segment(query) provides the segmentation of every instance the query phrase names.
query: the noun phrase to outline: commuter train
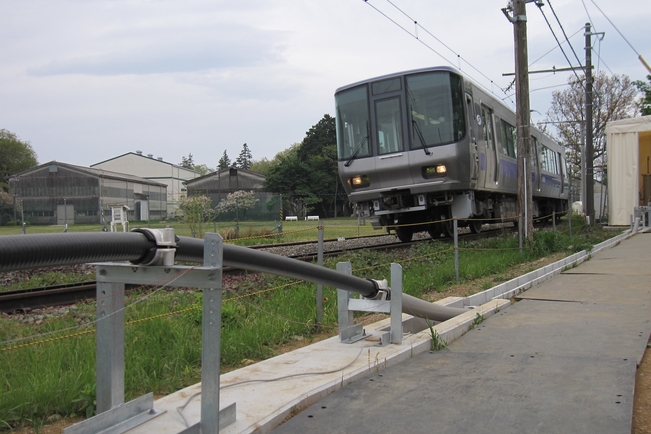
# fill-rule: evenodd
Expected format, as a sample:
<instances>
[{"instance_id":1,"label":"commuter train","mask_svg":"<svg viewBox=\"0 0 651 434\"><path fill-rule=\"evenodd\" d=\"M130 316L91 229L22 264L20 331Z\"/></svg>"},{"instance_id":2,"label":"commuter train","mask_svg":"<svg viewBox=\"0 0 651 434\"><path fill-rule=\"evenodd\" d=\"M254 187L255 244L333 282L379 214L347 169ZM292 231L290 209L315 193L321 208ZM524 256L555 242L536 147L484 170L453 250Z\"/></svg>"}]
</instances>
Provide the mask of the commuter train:
<instances>
[{"instance_id":1,"label":"commuter train","mask_svg":"<svg viewBox=\"0 0 651 434\"><path fill-rule=\"evenodd\" d=\"M433 238L451 234L451 218L455 218L475 232L480 232L483 220L514 221L517 217L517 149L515 113L453 67L433 67L388 75L363 81L339 88L335 94L339 176L351 202L356 206L358 215L369 218L374 228L395 231L401 242L411 241L414 232L428 231ZM532 165L531 182L526 186L533 189L534 218L566 212L569 182L563 147L536 129L531 127Z\"/></svg>"}]
</instances>

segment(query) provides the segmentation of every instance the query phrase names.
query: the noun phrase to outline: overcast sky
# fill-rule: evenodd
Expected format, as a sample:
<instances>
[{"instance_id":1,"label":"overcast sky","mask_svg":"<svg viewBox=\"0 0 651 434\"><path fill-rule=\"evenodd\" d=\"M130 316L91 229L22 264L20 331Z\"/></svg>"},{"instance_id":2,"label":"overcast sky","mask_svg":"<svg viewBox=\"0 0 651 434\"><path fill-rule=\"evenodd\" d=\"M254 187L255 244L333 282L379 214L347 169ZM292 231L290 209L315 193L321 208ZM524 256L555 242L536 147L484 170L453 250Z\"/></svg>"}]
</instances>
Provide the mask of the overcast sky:
<instances>
[{"instance_id":1,"label":"overcast sky","mask_svg":"<svg viewBox=\"0 0 651 434\"><path fill-rule=\"evenodd\" d=\"M269 158L304 138L306 131L326 114L334 115L334 92L338 87L375 76L422 67L453 64L503 99L511 79L501 74L514 71L513 28L501 11L507 0L264 0L223 1L69 0L0 0L2 19L0 32L0 125L32 144L41 164L52 160L87 166L136 149L176 164L191 152L196 163L215 167L225 149L233 161L246 141L255 159ZM629 45L595 6L595 2L639 53L651 64L651 4L646 0L552 0L552 6L582 63L585 56L583 26L589 20L606 38L594 42L593 62L602 70L641 80L648 74ZM533 70L568 67L539 8L532 3L527 6L530 63ZM563 90L570 73L531 75L531 105L534 122L549 109L552 90ZM564 37L547 0L542 9L560 40ZM578 63L569 47L563 45L574 66ZM513 107L514 95L504 101Z\"/></svg>"}]
</instances>

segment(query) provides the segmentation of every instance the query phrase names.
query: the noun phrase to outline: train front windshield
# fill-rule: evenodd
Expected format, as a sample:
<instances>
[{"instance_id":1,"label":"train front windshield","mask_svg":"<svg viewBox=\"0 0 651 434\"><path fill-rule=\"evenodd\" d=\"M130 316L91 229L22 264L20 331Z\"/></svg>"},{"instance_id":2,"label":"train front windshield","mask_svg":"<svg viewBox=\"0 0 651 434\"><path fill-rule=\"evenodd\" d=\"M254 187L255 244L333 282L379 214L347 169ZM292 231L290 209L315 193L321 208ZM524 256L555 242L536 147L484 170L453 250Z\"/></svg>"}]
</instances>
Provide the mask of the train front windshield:
<instances>
[{"instance_id":1,"label":"train front windshield","mask_svg":"<svg viewBox=\"0 0 651 434\"><path fill-rule=\"evenodd\" d=\"M412 130L411 149L435 146L460 141L464 137L466 128L463 110L463 94L460 76L441 71L407 76L406 81L410 119Z\"/></svg>"},{"instance_id":2,"label":"train front windshield","mask_svg":"<svg viewBox=\"0 0 651 434\"><path fill-rule=\"evenodd\" d=\"M338 157L340 160L352 158L370 156L371 152L369 136L370 132L368 105L368 100L366 86L364 85L342 92L336 95L336 118L338 150Z\"/></svg>"},{"instance_id":3,"label":"train front windshield","mask_svg":"<svg viewBox=\"0 0 651 434\"><path fill-rule=\"evenodd\" d=\"M445 71L433 71L403 76L406 90L400 91L401 86L394 86L382 91L373 88L372 99L376 119L371 124L369 110L369 93L365 84L339 92L336 96L336 116L338 151L338 160L346 160L403 151L402 138L403 125L399 113L407 113L407 126L411 150L426 148L463 140L466 130L461 79L458 75ZM396 78L382 82L401 82Z\"/></svg>"}]
</instances>

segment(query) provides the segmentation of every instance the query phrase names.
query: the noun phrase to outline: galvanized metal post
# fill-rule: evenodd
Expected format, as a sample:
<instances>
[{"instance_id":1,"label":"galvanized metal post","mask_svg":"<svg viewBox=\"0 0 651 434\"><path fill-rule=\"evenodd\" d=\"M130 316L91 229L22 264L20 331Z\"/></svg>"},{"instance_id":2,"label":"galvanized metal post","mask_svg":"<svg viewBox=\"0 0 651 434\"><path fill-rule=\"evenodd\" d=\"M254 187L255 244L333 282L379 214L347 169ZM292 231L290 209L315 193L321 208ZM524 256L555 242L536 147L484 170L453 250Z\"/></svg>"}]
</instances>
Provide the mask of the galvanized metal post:
<instances>
[{"instance_id":1,"label":"galvanized metal post","mask_svg":"<svg viewBox=\"0 0 651 434\"><path fill-rule=\"evenodd\" d=\"M523 235L522 220L522 216L520 215L518 219L518 227L519 245L519 249L521 256L523 252Z\"/></svg>"},{"instance_id":2,"label":"galvanized metal post","mask_svg":"<svg viewBox=\"0 0 651 434\"><path fill-rule=\"evenodd\" d=\"M391 326L390 333L390 343L401 344L402 342L403 329L402 320L402 265L395 263L391 263L391 295L390 322Z\"/></svg>"},{"instance_id":3,"label":"galvanized metal post","mask_svg":"<svg viewBox=\"0 0 651 434\"><path fill-rule=\"evenodd\" d=\"M322 284L317 284L316 299L316 322L317 326L321 326L322 322L323 308L323 293ZM319 221L318 234L318 244L317 263L319 266L323 266L324 240L324 228Z\"/></svg>"},{"instance_id":4,"label":"galvanized metal post","mask_svg":"<svg viewBox=\"0 0 651 434\"><path fill-rule=\"evenodd\" d=\"M456 280L458 283L460 279L459 274L459 261L458 238L458 222L456 218L454 218L453 221L453 230L454 246L454 250L455 272Z\"/></svg>"},{"instance_id":5,"label":"galvanized metal post","mask_svg":"<svg viewBox=\"0 0 651 434\"><path fill-rule=\"evenodd\" d=\"M124 403L124 374L125 370L124 351L124 299L125 283L110 283L100 282L98 277L96 293L96 316L97 320L96 333L96 410L98 414L107 411L120 404ZM98 266L97 275L107 271Z\"/></svg>"},{"instance_id":6,"label":"galvanized metal post","mask_svg":"<svg viewBox=\"0 0 651 434\"><path fill-rule=\"evenodd\" d=\"M283 231L283 205L282 194L280 194L279 197L279 220L278 231L280 235Z\"/></svg>"},{"instance_id":7,"label":"galvanized metal post","mask_svg":"<svg viewBox=\"0 0 651 434\"><path fill-rule=\"evenodd\" d=\"M338 289L338 325L340 330L350 327L354 325L354 320L353 313L348 308L348 301L351 297L351 293L349 291ZM352 266L350 262L338 262L336 268L337 271L348 275L352 275Z\"/></svg>"},{"instance_id":8,"label":"galvanized metal post","mask_svg":"<svg viewBox=\"0 0 651 434\"><path fill-rule=\"evenodd\" d=\"M223 249L223 240L219 234L207 233L204 239L204 266L217 269L208 278L214 282L214 287L203 289L202 339L201 426L201 434L219 434L219 413L220 363L221 317Z\"/></svg>"},{"instance_id":9,"label":"galvanized metal post","mask_svg":"<svg viewBox=\"0 0 651 434\"><path fill-rule=\"evenodd\" d=\"M569 234L571 238L572 236L572 222L573 212L572 205L570 202L569 207L568 215L569 227Z\"/></svg>"}]
</instances>

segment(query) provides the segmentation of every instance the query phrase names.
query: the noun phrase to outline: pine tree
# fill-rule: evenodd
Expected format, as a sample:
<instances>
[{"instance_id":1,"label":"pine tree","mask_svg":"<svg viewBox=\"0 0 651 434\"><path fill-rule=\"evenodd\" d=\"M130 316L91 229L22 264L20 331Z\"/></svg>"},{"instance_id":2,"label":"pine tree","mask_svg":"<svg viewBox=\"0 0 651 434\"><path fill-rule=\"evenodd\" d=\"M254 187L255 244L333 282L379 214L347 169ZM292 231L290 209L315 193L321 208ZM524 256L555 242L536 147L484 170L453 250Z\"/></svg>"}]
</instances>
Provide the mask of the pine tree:
<instances>
[{"instance_id":1,"label":"pine tree","mask_svg":"<svg viewBox=\"0 0 651 434\"><path fill-rule=\"evenodd\" d=\"M217 170L221 170L229 168L231 164L230 158L228 157L227 152L228 151L224 150L223 154L218 163Z\"/></svg>"},{"instance_id":2,"label":"pine tree","mask_svg":"<svg viewBox=\"0 0 651 434\"><path fill-rule=\"evenodd\" d=\"M249 170L251 166L253 158L250 150L246 142L242 145L242 150L236 160L233 166L242 169Z\"/></svg>"},{"instance_id":3,"label":"pine tree","mask_svg":"<svg viewBox=\"0 0 651 434\"><path fill-rule=\"evenodd\" d=\"M189 156L187 157L183 156L180 165L183 167L190 169L194 169L194 165L193 156L191 153L187 155Z\"/></svg>"}]
</instances>

